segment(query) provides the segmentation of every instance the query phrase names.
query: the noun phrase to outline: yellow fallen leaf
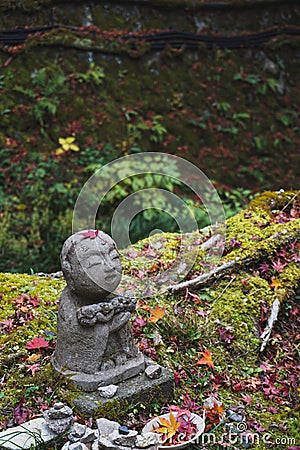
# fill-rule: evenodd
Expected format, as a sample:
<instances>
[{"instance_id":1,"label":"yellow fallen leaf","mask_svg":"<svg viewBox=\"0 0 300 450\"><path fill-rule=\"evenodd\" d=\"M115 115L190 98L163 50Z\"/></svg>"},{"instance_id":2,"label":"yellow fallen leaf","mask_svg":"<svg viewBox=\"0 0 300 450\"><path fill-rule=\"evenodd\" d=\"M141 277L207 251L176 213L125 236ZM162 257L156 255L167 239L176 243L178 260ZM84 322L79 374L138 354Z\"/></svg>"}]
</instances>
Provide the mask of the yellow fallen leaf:
<instances>
[{"instance_id":1,"label":"yellow fallen leaf","mask_svg":"<svg viewBox=\"0 0 300 450\"><path fill-rule=\"evenodd\" d=\"M269 284L269 286L274 288L276 291L280 286L281 288L282 284L278 278L272 277L272 283Z\"/></svg>"},{"instance_id":2,"label":"yellow fallen leaf","mask_svg":"<svg viewBox=\"0 0 300 450\"><path fill-rule=\"evenodd\" d=\"M214 369L214 365L212 359L212 355L207 349L203 352L199 352L199 354L203 356L203 357L196 362L196 364L202 365L200 364L206 365L213 369Z\"/></svg>"},{"instance_id":3,"label":"yellow fallen leaf","mask_svg":"<svg viewBox=\"0 0 300 450\"><path fill-rule=\"evenodd\" d=\"M160 308L158 305L154 308L150 308L148 309L151 314L151 315L148 319L149 322L155 323L159 320L163 318L165 314L165 308Z\"/></svg>"},{"instance_id":4,"label":"yellow fallen leaf","mask_svg":"<svg viewBox=\"0 0 300 450\"><path fill-rule=\"evenodd\" d=\"M80 150L78 146L74 143L75 141L75 137L68 137L66 138L59 138L58 141L61 146L55 150L55 154L58 155L62 154L71 150L76 152Z\"/></svg>"},{"instance_id":5,"label":"yellow fallen leaf","mask_svg":"<svg viewBox=\"0 0 300 450\"><path fill-rule=\"evenodd\" d=\"M30 355L26 360L31 363L33 363L39 359L40 359L42 355L41 354L37 354L33 353L35 354Z\"/></svg>"},{"instance_id":6,"label":"yellow fallen leaf","mask_svg":"<svg viewBox=\"0 0 300 450\"><path fill-rule=\"evenodd\" d=\"M165 418L161 418L159 419L161 427L160 426L157 430L156 428L155 431L167 435L167 440L171 440L171 439L176 433L180 425L180 422L177 422L175 417L171 411L170 410L169 418L170 416L170 420L169 420Z\"/></svg>"}]
</instances>

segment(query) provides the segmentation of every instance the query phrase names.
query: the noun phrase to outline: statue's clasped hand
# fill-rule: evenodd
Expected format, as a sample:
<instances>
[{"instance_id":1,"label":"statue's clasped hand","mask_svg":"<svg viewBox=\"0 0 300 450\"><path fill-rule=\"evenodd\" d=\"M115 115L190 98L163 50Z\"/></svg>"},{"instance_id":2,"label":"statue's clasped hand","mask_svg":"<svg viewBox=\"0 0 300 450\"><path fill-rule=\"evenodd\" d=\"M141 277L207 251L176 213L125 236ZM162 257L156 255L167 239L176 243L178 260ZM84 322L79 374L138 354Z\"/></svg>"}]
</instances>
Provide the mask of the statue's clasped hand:
<instances>
[{"instance_id":1,"label":"statue's clasped hand","mask_svg":"<svg viewBox=\"0 0 300 450\"><path fill-rule=\"evenodd\" d=\"M112 320L114 315L119 315L118 319L115 321L116 323L121 320L121 317L123 317L122 322L125 322L129 320L130 314L119 314L126 312L128 313L134 311L136 302L134 298L126 297L115 297L112 301L108 302L102 302L97 304L87 305L80 307L77 311L77 318L80 324L84 326L93 326L97 323L104 323L108 322ZM115 326L118 328L120 326Z\"/></svg>"},{"instance_id":2,"label":"statue's clasped hand","mask_svg":"<svg viewBox=\"0 0 300 450\"><path fill-rule=\"evenodd\" d=\"M77 310L77 318L80 324L84 326L93 326L97 323L104 323L110 321L114 315L114 311L108 303L104 303L100 304L96 304L83 306Z\"/></svg>"}]
</instances>

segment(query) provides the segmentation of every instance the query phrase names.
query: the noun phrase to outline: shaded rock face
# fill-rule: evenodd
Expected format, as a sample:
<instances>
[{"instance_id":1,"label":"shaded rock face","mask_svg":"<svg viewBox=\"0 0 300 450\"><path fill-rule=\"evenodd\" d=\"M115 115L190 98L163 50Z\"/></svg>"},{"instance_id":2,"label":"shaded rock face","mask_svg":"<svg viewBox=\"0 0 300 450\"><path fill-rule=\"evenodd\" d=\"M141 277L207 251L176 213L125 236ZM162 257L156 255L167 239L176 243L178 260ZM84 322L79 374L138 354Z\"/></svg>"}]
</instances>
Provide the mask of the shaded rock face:
<instances>
[{"instance_id":1,"label":"shaded rock face","mask_svg":"<svg viewBox=\"0 0 300 450\"><path fill-rule=\"evenodd\" d=\"M77 232L66 240L61 253L61 260L62 268L67 285L60 298L57 326L57 347L52 359L53 365L57 371L70 375L75 383L84 390L89 391L95 390L99 386L123 381L137 374L144 369L144 358L134 345L129 323L131 312L135 310L136 301L131 295L117 296L111 294L117 287L121 279L121 266L118 253L114 242L106 233L90 231Z\"/></svg>"}]
</instances>

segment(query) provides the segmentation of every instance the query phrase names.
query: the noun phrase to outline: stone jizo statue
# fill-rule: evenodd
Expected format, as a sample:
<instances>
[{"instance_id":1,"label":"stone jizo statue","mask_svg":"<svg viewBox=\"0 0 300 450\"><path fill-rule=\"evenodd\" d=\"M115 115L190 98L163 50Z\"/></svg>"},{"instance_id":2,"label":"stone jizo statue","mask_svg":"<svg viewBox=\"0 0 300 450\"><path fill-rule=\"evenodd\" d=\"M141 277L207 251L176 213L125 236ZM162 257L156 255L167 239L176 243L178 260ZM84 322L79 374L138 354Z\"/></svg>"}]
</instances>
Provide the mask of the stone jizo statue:
<instances>
[{"instance_id":1,"label":"stone jizo statue","mask_svg":"<svg viewBox=\"0 0 300 450\"><path fill-rule=\"evenodd\" d=\"M135 309L136 301L130 294L122 296L113 294L121 280L121 265L115 242L104 232L92 230L86 230L70 236L64 243L61 254L61 261L62 269L67 285L61 294L58 312L57 329L57 345L52 360L53 365L56 370L71 377L74 383L86 391L96 390L97 387L120 382L136 375L144 370L145 364L143 356L134 345L129 322L131 314Z\"/></svg>"}]
</instances>

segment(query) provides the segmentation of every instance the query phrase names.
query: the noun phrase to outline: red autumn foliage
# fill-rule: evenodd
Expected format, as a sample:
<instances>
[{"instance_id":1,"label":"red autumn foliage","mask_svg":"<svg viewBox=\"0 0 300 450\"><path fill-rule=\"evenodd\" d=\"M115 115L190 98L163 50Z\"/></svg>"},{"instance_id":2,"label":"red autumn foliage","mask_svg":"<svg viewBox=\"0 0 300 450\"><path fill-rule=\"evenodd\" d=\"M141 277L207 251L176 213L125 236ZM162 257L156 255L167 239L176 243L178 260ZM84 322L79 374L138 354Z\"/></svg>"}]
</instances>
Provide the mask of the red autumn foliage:
<instances>
[{"instance_id":1,"label":"red autumn foliage","mask_svg":"<svg viewBox=\"0 0 300 450\"><path fill-rule=\"evenodd\" d=\"M29 420L32 413L32 410L26 405L26 401L25 398L22 398L19 403L14 409L13 414L13 419L15 424L19 425L24 423L28 420Z\"/></svg>"},{"instance_id":2,"label":"red autumn foliage","mask_svg":"<svg viewBox=\"0 0 300 450\"><path fill-rule=\"evenodd\" d=\"M45 340L45 338L41 337L36 337L34 338L26 344L26 349L32 350L44 348L48 348L49 346L49 341Z\"/></svg>"},{"instance_id":3,"label":"red autumn foliage","mask_svg":"<svg viewBox=\"0 0 300 450\"><path fill-rule=\"evenodd\" d=\"M86 238L94 239L98 236L99 232L99 230L90 230L80 233L79 234Z\"/></svg>"}]
</instances>

